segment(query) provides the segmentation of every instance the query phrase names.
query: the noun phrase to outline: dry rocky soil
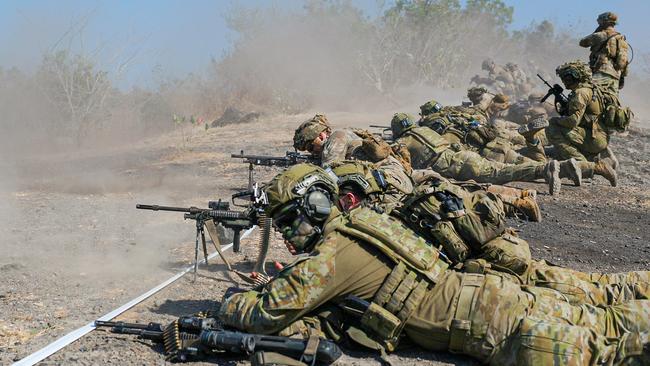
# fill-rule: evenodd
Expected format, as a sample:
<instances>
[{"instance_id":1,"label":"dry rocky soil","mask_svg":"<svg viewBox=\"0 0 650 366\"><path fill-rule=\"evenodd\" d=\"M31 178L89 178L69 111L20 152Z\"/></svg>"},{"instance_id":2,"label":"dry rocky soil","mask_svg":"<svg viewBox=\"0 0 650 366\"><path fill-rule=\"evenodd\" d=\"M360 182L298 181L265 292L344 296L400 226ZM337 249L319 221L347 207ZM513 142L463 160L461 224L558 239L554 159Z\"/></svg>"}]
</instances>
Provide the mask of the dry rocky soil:
<instances>
[{"instance_id":1,"label":"dry rocky soil","mask_svg":"<svg viewBox=\"0 0 650 366\"><path fill-rule=\"evenodd\" d=\"M290 147L293 128L308 115L260 120L243 125L231 125L186 133L175 132L123 147L108 150L0 160L0 239L0 364L12 363L47 345L67 333L105 314L167 279L189 265L193 260L194 224L183 220L181 213L140 211L135 209L135 203L206 207L208 199L226 198L246 185L247 166L229 156L243 149L248 153L282 155ZM542 223L510 222L530 244L535 257L582 270L611 272L650 269L650 132L637 126L630 134L614 137L612 144L620 159L620 188L611 188L605 180L597 178L578 188L566 184L558 197L550 197L543 183L518 185L538 190L544 218ZM209 266L202 266L195 281L188 275L119 316L118 321L167 322L179 316L215 307L225 289L236 284L236 280L225 273L220 260L213 260ZM99 364L139 365L166 363L159 347L132 337L94 331L40 363L44 365ZM397 364L475 364L467 358L408 349L391 356ZM237 268L249 271L256 254L257 231L242 242L241 253L226 252ZM380 364L372 354L347 350L339 365ZM368 115L334 114L329 117L338 126L368 126ZM277 235L272 242L271 259L286 263L290 259ZM262 180L270 178L278 170L258 167L255 178ZM209 359L210 363L243 364L242 358ZM386 115L377 115L375 120L387 120Z\"/></svg>"}]
</instances>

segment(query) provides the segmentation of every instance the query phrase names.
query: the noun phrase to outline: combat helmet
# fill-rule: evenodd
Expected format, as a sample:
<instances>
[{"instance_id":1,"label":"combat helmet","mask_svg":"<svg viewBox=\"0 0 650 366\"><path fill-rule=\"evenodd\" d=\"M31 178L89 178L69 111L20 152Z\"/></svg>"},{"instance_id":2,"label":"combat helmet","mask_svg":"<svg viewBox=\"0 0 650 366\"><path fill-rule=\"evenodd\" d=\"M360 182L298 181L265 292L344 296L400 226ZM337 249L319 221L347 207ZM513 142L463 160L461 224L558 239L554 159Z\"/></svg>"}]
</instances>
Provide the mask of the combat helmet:
<instances>
[{"instance_id":1,"label":"combat helmet","mask_svg":"<svg viewBox=\"0 0 650 366\"><path fill-rule=\"evenodd\" d=\"M570 62L566 63L556 68L556 74L564 81L565 79L570 82L580 83L587 82L591 81L592 74L590 68L585 62L578 60Z\"/></svg>"},{"instance_id":2,"label":"combat helmet","mask_svg":"<svg viewBox=\"0 0 650 366\"><path fill-rule=\"evenodd\" d=\"M434 101L433 99L428 101L424 104L420 106L420 114L421 116L425 116L436 113L440 112L443 108L441 104L435 100Z\"/></svg>"},{"instance_id":3,"label":"combat helmet","mask_svg":"<svg viewBox=\"0 0 650 366\"><path fill-rule=\"evenodd\" d=\"M391 121L391 129L394 140L395 139L402 135L405 132L415 127L414 117L409 114L399 112L401 113L396 113L393 117Z\"/></svg>"},{"instance_id":4,"label":"combat helmet","mask_svg":"<svg viewBox=\"0 0 650 366\"><path fill-rule=\"evenodd\" d=\"M331 128L326 116L323 114L317 114L312 118L302 123L295 131L293 141L294 148L301 151L306 151L310 150L309 144L320 135L321 132L331 133Z\"/></svg>"},{"instance_id":5,"label":"combat helmet","mask_svg":"<svg viewBox=\"0 0 650 366\"><path fill-rule=\"evenodd\" d=\"M274 177L265 187L265 191L268 201L268 205L266 208L266 213L269 217L273 217L277 213L280 208L293 201L300 201L305 200L306 195L317 188L322 191L326 192L332 198L338 194L338 187L333 176L329 175L324 169L312 164L303 163L294 165Z\"/></svg>"},{"instance_id":6,"label":"combat helmet","mask_svg":"<svg viewBox=\"0 0 650 366\"><path fill-rule=\"evenodd\" d=\"M618 17L615 13L611 12L606 12L599 14L597 18L597 21L600 26L612 26L617 24Z\"/></svg>"},{"instance_id":7,"label":"combat helmet","mask_svg":"<svg viewBox=\"0 0 650 366\"><path fill-rule=\"evenodd\" d=\"M349 188L369 196L375 194L379 194L383 192L386 186L386 181L380 171L375 168L373 163L356 160L354 161L342 161L336 164L332 167L332 171L338 178L338 185L340 189Z\"/></svg>"}]
</instances>

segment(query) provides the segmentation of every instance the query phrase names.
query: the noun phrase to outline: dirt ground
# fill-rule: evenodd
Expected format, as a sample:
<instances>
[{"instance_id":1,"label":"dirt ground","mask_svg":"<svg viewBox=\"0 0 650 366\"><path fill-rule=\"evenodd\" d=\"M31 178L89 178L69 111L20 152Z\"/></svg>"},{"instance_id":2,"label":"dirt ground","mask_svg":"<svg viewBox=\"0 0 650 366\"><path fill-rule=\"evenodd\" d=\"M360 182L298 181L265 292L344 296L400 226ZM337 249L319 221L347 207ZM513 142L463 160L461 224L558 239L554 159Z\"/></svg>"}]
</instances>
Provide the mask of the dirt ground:
<instances>
[{"instance_id":1,"label":"dirt ground","mask_svg":"<svg viewBox=\"0 0 650 366\"><path fill-rule=\"evenodd\" d=\"M69 332L109 312L168 278L190 264L193 256L194 222L184 222L181 213L138 211L135 203L206 207L208 200L225 198L246 185L247 166L229 157L243 149L246 153L281 155L290 148L293 130L306 116L267 119L244 125L231 125L207 130L195 129L187 141L177 132L107 151L5 159L0 161L0 235L3 239L0 251L0 364L7 364L26 356ZM564 186L559 197L547 196L545 184L517 184L537 189L544 216L542 223L510 222L530 243L535 257L582 270L615 272L650 269L650 131L637 127L627 135L614 137L612 144L620 159L620 188L611 188L604 179L597 178L581 187ZM188 275L120 316L119 321L166 322L179 316L214 307L226 288L237 283L223 271L224 266L216 260L200 269L196 282ZM94 331L43 361L42 365L77 364L110 364L133 365L166 363L159 348L143 341L102 331ZM392 355L400 364L475 364L466 358L411 349ZM337 126L365 126L390 119L388 115L332 114L329 119ZM243 241L241 253L227 253L238 268L249 271L256 254L257 231ZM347 351L339 364L354 365L379 364L373 355ZM272 245L271 258L285 263L290 259L277 236ZM257 167L256 179L269 179L278 170ZM241 357L209 360L221 364L240 363Z\"/></svg>"}]
</instances>

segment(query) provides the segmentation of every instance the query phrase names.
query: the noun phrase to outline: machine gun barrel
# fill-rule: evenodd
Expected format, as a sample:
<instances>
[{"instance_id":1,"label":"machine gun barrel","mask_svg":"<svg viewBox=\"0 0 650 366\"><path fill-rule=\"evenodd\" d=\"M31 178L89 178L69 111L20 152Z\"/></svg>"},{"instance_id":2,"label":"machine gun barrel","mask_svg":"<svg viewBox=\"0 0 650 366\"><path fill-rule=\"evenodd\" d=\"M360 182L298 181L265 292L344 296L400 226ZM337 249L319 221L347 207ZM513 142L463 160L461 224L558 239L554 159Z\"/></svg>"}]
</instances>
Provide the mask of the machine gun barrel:
<instances>
[{"instance_id":1,"label":"machine gun barrel","mask_svg":"<svg viewBox=\"0 0 650 366\"><path fill-rule=\"evenodd\" d=\"M149 339L155 342L162 342L163 338L163 327L161 324L152 322L147 324L118 322L104 321L96 320L94 323L95 327L111 327L111 332L121 334L127 334L136 335L144 339Z\"/></svg>"}]
</instances>

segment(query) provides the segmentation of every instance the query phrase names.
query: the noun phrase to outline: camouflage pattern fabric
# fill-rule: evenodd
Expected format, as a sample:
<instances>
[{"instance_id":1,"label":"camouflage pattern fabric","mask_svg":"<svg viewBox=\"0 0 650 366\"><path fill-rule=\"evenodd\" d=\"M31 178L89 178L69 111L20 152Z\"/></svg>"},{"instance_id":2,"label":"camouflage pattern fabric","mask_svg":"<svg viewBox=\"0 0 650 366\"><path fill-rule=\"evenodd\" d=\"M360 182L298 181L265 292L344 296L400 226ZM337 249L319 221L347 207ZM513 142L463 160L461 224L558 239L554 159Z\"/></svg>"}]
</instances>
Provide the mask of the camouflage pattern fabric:
<instances>
[{"instance_id":1,"label":"camouflage pattern fabric","mask_svg":"<svg viewBox=\"0 0 650 366\"><path fill-rule=\"evenodd\" d=\"M363 139L356 134L351 130L345 129L343 130L337 130L332 133L324 144L322 153L321 154L321 164L326 167L336 161L349 159L356 149L360 147L363 143Z\"/></svg>"},{"instance_id":2,"label":"camouflage pattern fabric","mask_svg":"<svg viewBox=\"0 0 650 366\"><path fill-rule=\"evenodd\" d=\"M546 130L546 134L550 142L554 145L557 157L562 160L573 158L584 161L592 160L594 156L607 148L610 136L600 120L600 115L603 109L598 100L593 98L594 92L591 85L582 83L570 94L566 116L550 118L550 125Z\"/></svg>"},{"instance_id":3,"label":"camouflage pattern fabric","mask_svg":"<svg viewBox=\"0 0 650 366\"><path fill-rule=\"evenodd\" d=\"M623 36L612 26L608 26L593 33L583 38L579 42L579 46L591 48L589 57L591 69L594 75L597 73L609 76L616 85L616 93L618 90L618 80L626 74L628 61L628 44Z\"/></svg>"},{"instance_id":4,"label":"camouflage pattern fabric","mask_svg":"<svg viewBox=\"0 0 650 366\"><path fill-rule=\"evenodd\" d=\"M537 162L525 163L517 165L500 163L488 160L482 157L477 153L469 151L462 151L456 152L449 150L442 152L431 168L435 171L446 177L458 180L474 180L480 183L484 183L503 184L515 181L532 181L542 178L544 164Z\"/></svg>"},{"instance_id":5,"label":"camouflage pattern fabric","mask_svg":"<svg viewBox=\"0 0 650 366\"><path fill-rule=\"evenodd\" d=\"M559 365L632 364L650 361L642 347L649 345L646 333L650 330L650 301L639 300L613 306L571 305L553 290L520 286L499 275L464 274L448 270L441 274L408 321L404 330L407 336L414 342L429 350L449 350L471 356L483 362L495 365L525 365L552 364ZM226 324L245 331L269 334L284 329L299 318L329 301L335 302L349 294L370 300L391 272L393 264L371 245L341 234L335 230L329 233L310 255L285 269L261 290L235 294L223 301L218 317Z\"/></svg>"}]
</instances>

